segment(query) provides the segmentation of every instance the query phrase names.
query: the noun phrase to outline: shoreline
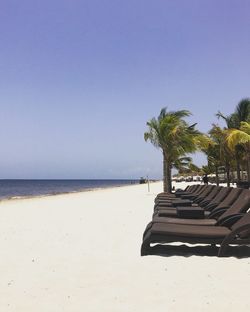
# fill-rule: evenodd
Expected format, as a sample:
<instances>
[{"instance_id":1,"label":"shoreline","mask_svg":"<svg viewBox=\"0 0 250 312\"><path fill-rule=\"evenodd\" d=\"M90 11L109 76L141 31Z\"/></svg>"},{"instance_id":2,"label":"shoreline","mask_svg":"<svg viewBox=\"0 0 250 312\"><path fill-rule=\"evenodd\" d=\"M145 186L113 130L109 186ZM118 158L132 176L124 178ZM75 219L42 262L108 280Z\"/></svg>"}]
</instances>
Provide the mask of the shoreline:
<instances>
[{"instance_id":1,"label":"shoreline","mask_svg":"<svg viewBox=\"0 0 250 312\"><path fill-rule=\"evenodd\" d=\"M83 190L69 191L62 192L47 194L27 195L20 196L16 196L1 198L0 196L0 205L2 202L6 202L18 200L32 199L50 197L64 195L66 195L91 192L102 190L111 189L115 189L117 188L131 186L140 185L140 183L133 183L129 184L128 182L128 184L108 186L106 187L100 187L81 189ZM150 182L152 183L156 183L161 181L153 181L155 182Z\"/></svg>"},{"instance_id":2,"label":"shoreline","mask_svg":"<svg viewBox=\"0 0 250 312\"><path fill-rule=\"evenodd\" d=\"M84 190L78 191L60 192L60 193L33 195L21 196L17 196L6 198L0 198L0 204L5 203L16 201L20 201L36 199L50 198L54 198L54 197L71 195L78 194L82 194L96 192L105 190L109 190L122 188L129 187L144 185L146 189L147 187L147 183L142 184L138 183L130 183L132 184L128 184L113 186L102 187L90 188ZM188 185L199 184L202 182L177 182L173 181L173 185L177 188L183 189ZM163 181L161 180L156 180L154 181L150 181L150 186L156 184L161 183L159 184L163 185ZM162 193L163 189L159 191Z\"/></svg>"}]
</instances>

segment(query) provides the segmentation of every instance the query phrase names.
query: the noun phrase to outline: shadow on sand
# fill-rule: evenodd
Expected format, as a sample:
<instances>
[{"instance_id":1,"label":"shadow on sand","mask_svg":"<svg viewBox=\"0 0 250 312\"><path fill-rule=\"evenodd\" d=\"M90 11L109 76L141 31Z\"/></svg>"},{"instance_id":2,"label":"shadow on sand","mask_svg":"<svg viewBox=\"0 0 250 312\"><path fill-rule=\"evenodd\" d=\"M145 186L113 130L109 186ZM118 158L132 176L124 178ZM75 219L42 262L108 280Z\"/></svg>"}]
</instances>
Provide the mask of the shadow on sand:
<instances>
[{"instance_id":1,"label":"shadow on sand","mask_svg":"<svg viewBox=\"0 0 250 312\"><path fill-rule=\"evenodd\" d=\"M196 255L194 256L202 256L217 257L219 249L219 247L215 246L197 246L177 245L179 246L173 245L157 245L150 248L150 255L162 256L164 257L179 256L188 257ZM233 257L241 259L250 257L250 246L228 246L226 253L224 257Z\"/></svg>"}]
</instances>

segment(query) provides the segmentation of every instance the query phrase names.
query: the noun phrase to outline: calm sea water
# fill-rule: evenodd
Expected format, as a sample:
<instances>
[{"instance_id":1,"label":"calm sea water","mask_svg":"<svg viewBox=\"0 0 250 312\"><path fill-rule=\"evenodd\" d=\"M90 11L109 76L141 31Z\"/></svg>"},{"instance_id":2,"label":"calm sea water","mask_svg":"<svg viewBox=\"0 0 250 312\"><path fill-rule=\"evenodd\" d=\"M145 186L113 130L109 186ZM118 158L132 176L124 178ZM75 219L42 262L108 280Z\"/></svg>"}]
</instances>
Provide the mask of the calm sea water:
<instances>
[{"instance_id":1,"label":"calm sea water","mask_svg":"<svg viewBox=\"0 0 250 312\"><path fill-rule=\"evenodd\" d=\"M0 199L22 198L23 197L38 196L58 194L76 192L84 191L102 188L116 187L126 185L135 184L139 183L139 180L0 180Z\"/></svg>"}]
</instances>

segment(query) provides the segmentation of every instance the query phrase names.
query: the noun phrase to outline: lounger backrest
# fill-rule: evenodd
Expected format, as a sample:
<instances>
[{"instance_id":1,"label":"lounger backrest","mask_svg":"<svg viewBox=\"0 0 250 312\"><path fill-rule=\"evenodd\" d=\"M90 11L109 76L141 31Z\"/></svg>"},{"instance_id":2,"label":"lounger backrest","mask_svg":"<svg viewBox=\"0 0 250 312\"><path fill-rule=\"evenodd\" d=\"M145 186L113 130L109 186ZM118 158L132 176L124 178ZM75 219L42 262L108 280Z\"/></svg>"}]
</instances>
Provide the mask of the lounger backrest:
<instances>
[{"instance_id":1,"label":"lounger backrest","mask_svg":"<svg viewBox=\"0 0 250 312\"><path fill-rule=\"evenodd\" d=\"M183 192L189 192L187 193L192 192L193 192L197 189L197 185L191 185L190 187L190 185L184 189Z\"/></svg>"},{"instance_id":2,"label":"lounger backrest","mask_svg":"<svg viewBox=\"0 0 250 312\"><path fill-rule=\"evenodd\" d=\"M229 194L225 198L217 207L218 208L231 206L237 199L243 190L244 189L237 188L233 188Z\"/></svg>"},{"instance_id":3,"label":"lounger backrest","mask_svg":"<svg viewBox=\"0 0 250 312\"><path fill-rule=\"evenodd\" d=\"M201 192L204 190L205 186L206 185L192 185L188 190L183 192L185 194L187 191L187 194L194 196L196 196ZM156 199L155 197L155 201L163 199L163 200L167 198L171 194L164 192L157 194ZM176 193L182 194L182 192L179 192L177 189Z\"/></svg>"},{"instance_id":4,"label":"lounger backrest","mask_svg":"<svg viewBox=\"0 0 250 312\"><path fill-rule=\"evenodd\" d=\"M249 224L250 226L250 213L245 213L247 214L243 214L245 215L231 227L232 230L236 230L238 228L242 226L247 225Z\"/></svg>"},{"instance_id":5,"label":"lounger backrest","mask_svg":"<svg viewBox=\"0 0 250 312\"><path fill-rule=\"evenodd\" d=\"M198 185L197 189L193 192L192 191L192 195L196 196L203 192L206 186L204 185Z\"/></svg>"},{"instance_id":6,"label":"lounger backrest","mask_svg":"<svg viewBox=\"0 0 250 312\"><path fill-rule=\"evenodd\" d=\"M218 193L222 188L221 186L219 187L215 186L209 194L207 195L205 200L209 200L209 201L213 199Z\"/></svg>"},{"instance_id":7,"label":"lounger backrest","mask_svg":"<svg viewBox=\"0 0 250 312\"><path fill-rule=\"evenodd\" d=\"M219 192L213 199L211 202L212 203L219 203L223 201L227 195L231 192L232 188L230 187L222 187Z\"/></svg>"},{"instance_id":8,"label":"lounger backrest","mask_svg":"<svg viewBox=\"0 0 250 312\"><path fill-rule=\"evenodd\" d=\"M184 190L182 191L186 192L190 192L190 193L195 191L199 186L200 185L191 185L190 187L190 185ZM164 197L169 196L169 193L163 192L159 193L158 193L155 199L162 198L166 198ZM177 191L178 193L178 190Z\"/></svg>"},{"instance_id":9,"label":"lounger backrest","mask_svg":"<svg viewBox=\"0 0 250 312\"><path fill-rule=\"evenodd\" d=\"M205 186L204 190L196 197L198 198L203 198L207 196L213 189L215 186L211 185L207 185L209 186Z\"/></svg>"},{"instance_id":10,"label":"lounger backrest","mask_svg":"<svg viewBox=\"0 0 250 312\"><path fill-rule=\"evenodd\" d=\"M186 191L195 191L193 190L197 189L198 185L190 185L192 186L188 186L185 190Z\"/></svg>"},{"instance_id":11,"label":"lounger backrest","mask_svg":"<svg viewBox=\"0 0 250 312\"><path fill-rule=\"evenodd\" d=\"M197 192L200 188L201 190L201 186L203 185L197 184L193 186L195 187L193 189L192 187L192 192Z\"/></svg>"},{"instance_id":12,"label":"lounger backrest","mask_svg":"<svg viewBox=\"0 0 250 312\"><path fill-rule=\"evenodd\" d=\"M241 193L240 195L230 208L228 208L226 212L221 215L218 219L218 221L223 218L228 217L235 214L240 213L246 212L250 207L250 190L244 189Z\"/></svg>"}]
</instances>

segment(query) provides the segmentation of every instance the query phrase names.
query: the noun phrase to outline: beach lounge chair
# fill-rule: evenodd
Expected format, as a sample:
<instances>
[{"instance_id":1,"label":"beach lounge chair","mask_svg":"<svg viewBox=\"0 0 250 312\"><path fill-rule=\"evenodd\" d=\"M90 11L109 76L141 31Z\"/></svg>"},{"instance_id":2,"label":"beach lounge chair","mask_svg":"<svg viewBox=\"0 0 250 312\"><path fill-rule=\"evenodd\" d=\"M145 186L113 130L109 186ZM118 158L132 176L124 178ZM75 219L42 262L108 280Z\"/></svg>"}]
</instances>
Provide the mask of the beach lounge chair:
<instances>
[{"instance_id":1,"label":"beach lounge chair","mask_svg":"<svg viewBox=\"0 0 250 312\"><path fill-rule=\"evenodd\" d=\"M163 200L176 198L181 196L182 195L186 195L194 193L197 189L201 187L203 185L196 184L195 185L189 186L183 190L177 190L173 193L168 193L162 192L164 193L160 193L156 196L155 200Z\"/></svg>"},{"instance_id":2,"label":"beach lounge chair","mask_svg":"<svg viewBox=\"0 0 250 312\"><path fill-rule=\"evenodd\" d=\"M222 226L207 226L185 225L174 224L154 223L150 230L146 234L143 240L141 248L141 256L153 254L153 250L150 244L164 244L174 242L179 242L193 244L209 244L214 245L218 244L221 245L217 256L224 256L227 248L230 244L237 245L246 245L250 244L250 213L245 213L235 224L230 227Z\"/></svg>"},{"instance_id":3,"label":"beach lounge chair","mask_svg":"<svg viewBox=\"0 0 250 312\"><path fill-rule=\"evenodd\" d=\"M250 190L242 190L238 189L241 191L240 194L234 202L230 207L221 205L219 208L215 208L212 212L209 212L208 216L203 215L203 219L191 218L176 218L155 216L151 222L147 226L144 232L143 237L145 237L146 233L151 229L154 223L175 224L189 225L206 226L206 225L215 226L221 225L226 226L230 226L237 221L242 217L242 213L245 213L250 207ZM237 189L232 189L235 190L233 193L237 195Z\"/></svg>"},{"instance_id":4,"label":"beach lounge chair","mask_svg":"<svg viewBox=\"0 0 250 312\"><path fill-rule=\"evenodd\" d=\"M161 193L157 195L155 199L155 203L162 201L169 201L180 198L181 196L188 195L197 195L203 191L205 187L205 185L192 185L188 190L183 192L169 193Z\"/></svg>"},{"instance_id":5,"label":"beach lounge chair","mask_svg":"<svg viewBox=\"0 0 250 312\"><path fill-rule=\"evenodd\" d=\"M237 199L240 195L241 194L243 189L235 188L231 189L230 187L230 191L224 199L220 199L220 200L217 198L222 195L220 195L216 196L208 205L204 207L205 212L205 216L209 216L209 214L213 209L217 208L221 208L230 207ZM157 207L154 212L153 217L155 216L170 217L178 217L177 208L179 207ZM220 192L224 193L228 188L223 188Z\"/></svg>"},{"instance_id":6,"label":"beach lounge chair","mask_svg":"<svg viewBox=\"0 0 250 312\"><path fill-rule=\"evenodd\" d=\"M190 197L186 198L186 195L180 198L181 199L165 200L159 200L155 202L154 210L155 209L159 209L162 207L167 207L186 206L190 206L194 203L198 203L203 201L204 200L211 200L216 194L216 193L221 189L217 187L212 185L209 185L202 189L199 193L199 194L188 196Z\"/></svg>"}]
</instances>

